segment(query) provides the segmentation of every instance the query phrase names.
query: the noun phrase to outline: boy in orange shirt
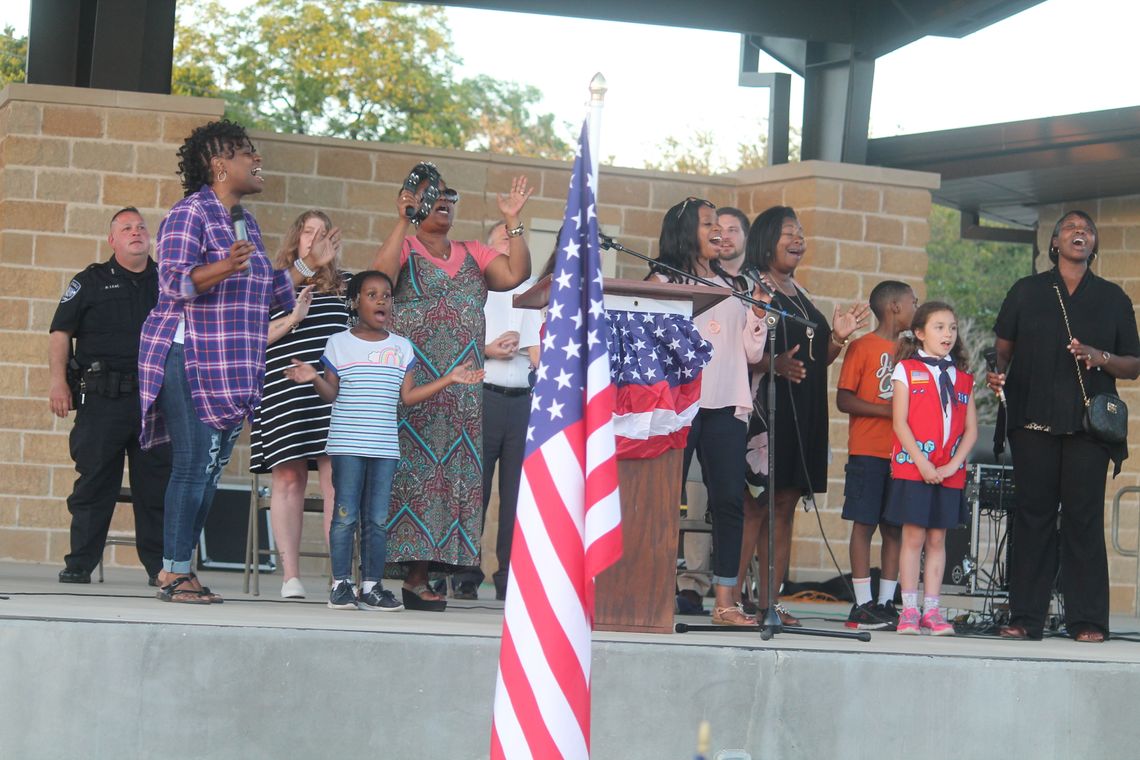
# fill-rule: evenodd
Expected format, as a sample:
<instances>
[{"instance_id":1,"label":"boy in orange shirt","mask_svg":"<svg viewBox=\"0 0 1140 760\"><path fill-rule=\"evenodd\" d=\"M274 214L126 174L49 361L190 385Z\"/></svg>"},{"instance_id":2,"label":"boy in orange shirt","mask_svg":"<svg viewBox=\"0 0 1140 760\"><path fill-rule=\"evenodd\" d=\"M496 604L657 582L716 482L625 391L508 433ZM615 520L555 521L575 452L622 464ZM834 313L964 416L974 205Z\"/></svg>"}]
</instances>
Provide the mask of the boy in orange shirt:
<instances>
[{"instance_id":1,"label":"boy in orange shirt","mask_svg":"<svg viewBox=\"0 0 1140 760\"><path fill-rule=\"evenodd\" d=\"M898 578L901 529L882 520L890 481L890 457L892 441L892 388L891 381L896 343L899 333L909 328L917 306L917 299L911 287L899 281L884 281L875 286L868 301L878 323L876 329L852 342L843 361L837 392L837 408L850 416L843 519L853 521L849 547L855 601L845 626L863 630L893 630L899 616L893 602ZM872 599L870 569L871 540L877 527L881 537L881 575L877 604Z\"/></svg>"}]
</instances>

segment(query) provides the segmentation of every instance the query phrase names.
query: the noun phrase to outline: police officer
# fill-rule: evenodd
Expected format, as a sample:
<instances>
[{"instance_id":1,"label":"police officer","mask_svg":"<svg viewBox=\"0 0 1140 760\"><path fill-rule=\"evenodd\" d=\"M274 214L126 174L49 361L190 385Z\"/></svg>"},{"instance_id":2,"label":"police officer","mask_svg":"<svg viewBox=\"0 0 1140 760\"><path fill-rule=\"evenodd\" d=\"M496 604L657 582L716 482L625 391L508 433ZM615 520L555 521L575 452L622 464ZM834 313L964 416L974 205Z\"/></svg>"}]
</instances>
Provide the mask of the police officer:
<instances>
[{"instance_id":1,"label":"police officer","mask_svg":"<svg viewBox=\"0 0 1140 760\"><path fill-rule=\"evenodd\" d=\"M70 550L58 580L63 583L89 583L91 573L101 559L122 480L124 453L128 459L138 554L153 586L162 567L164 495L170 470L169 444L144 452L138 444L141 423L137 376L140 327L158 299L157 265L149 256L150 236L139 210L128 206L112 216L108 241L114 255L108 261L91 265L71 279L51 322L49 342L50 404L53 414L64 419L72 407L78 411L70 436L70 450L78 475L67 503L71 515Z\"/></svg>"}]
</instances>

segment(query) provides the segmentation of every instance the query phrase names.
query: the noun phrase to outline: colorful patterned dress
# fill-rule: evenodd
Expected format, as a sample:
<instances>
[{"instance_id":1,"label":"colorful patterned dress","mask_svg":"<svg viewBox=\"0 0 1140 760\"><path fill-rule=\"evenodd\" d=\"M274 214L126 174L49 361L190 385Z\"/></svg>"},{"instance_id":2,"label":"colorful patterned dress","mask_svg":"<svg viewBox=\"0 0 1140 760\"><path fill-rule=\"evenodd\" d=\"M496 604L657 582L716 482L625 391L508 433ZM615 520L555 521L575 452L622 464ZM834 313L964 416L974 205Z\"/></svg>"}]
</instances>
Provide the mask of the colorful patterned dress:
<instances>
[{"instance_id":1,"label":"colorful patterned dress","mask_svg":"<svg viewBox=\"0 0 1140 760\"><path fill-rule=\"evenodd\" d=\"M400 407L399 429L401 460L394 479L388 529L388 562L428 561L438 570L478 564L482 517L482 387L456 384L414 407ZM453 243L450 260L437 262L414 237L405 239L403 262L394 298L393 332L409 339L416 348L417 364L413 374L417 385L428 382L469 361L476 367L482 367L485 335L484 308L487 290L482 270L498 253L477 242Z\"/></svg>"}]
</instances>

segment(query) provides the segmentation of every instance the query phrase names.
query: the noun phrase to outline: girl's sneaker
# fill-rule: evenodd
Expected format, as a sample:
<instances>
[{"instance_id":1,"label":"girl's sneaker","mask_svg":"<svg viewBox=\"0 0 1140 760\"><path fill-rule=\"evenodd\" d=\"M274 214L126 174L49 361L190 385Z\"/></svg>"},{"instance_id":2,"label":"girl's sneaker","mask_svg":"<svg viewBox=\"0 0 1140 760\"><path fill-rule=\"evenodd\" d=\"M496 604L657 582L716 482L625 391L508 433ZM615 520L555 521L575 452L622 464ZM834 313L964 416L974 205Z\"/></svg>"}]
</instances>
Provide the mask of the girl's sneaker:
<instances>
[{"instance_id":1,"label":"girl's sneaker","mask_svg":"<svg viewBox=\"0 0 1140 760\"><path fill-rule=\"evenodd\" d=\"M900 614L896 629L896 633L904 635L920 635L920 618L917 608L904 608Z\"/></svg>"},{"instance_id":2,"label":"girl's sneaker","mask_svg":"<svg viewBox=\"0 0 1140 760\"><path fill-rule=\"evenodd\" d=\"M328 607L334 609L349 609L353 610L357 609L357 602L355 590L351 581L344 579L335 582L335 584L330 592Z\"/></svg>"},{"instance_id":3,"label":"girl's sneaker","mask_svg":"<svg viewBox=\"0 0 1140 760\"><path fill-rule=\"evenodd\" d=\"M925 630L929 631L930 635L941 636L954 635L955 632L952 624L945 620L939 608L926 611L923 615L920 622L920 627Z\"/></svg>"},{"instance_id":4,"label":"girl's sneaker","mask_svg":"<svg viewBox=\"0 0 1140 760\"><path fill-rule=\"evenodd\" d=\"M392 592L382 588L378 582L367 594L362 595L358 603L359 609L369 611L385 611L392 612L404 610L404 605L396 599Z\"/></svg>"}]
</instances>

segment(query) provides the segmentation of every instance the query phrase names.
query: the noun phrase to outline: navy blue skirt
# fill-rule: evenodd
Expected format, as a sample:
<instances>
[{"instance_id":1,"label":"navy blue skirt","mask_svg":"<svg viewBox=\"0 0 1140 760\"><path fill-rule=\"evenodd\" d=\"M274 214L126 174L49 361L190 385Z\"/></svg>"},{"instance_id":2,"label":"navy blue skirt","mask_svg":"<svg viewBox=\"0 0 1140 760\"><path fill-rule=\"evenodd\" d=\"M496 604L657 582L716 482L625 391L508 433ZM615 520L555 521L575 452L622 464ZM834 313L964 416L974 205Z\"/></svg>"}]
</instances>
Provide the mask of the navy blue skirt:
<instances>
[{"instance_id":1,"label":"navy blue skirt","mask_svg":"<svg viewBox=\"0 0 1140 760\"><path fill-rule=\"evenodd\" d=\"M894 524L910 524L928 528L951 529L969 522L969 513L964 496L964 489L950 488L914 480L894 479L891 483L887 506L884 515L885 520Z\"/></svg>"}]
</instances>

